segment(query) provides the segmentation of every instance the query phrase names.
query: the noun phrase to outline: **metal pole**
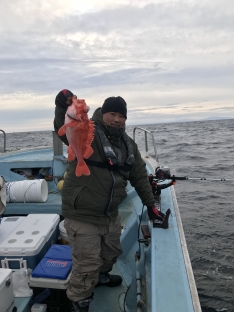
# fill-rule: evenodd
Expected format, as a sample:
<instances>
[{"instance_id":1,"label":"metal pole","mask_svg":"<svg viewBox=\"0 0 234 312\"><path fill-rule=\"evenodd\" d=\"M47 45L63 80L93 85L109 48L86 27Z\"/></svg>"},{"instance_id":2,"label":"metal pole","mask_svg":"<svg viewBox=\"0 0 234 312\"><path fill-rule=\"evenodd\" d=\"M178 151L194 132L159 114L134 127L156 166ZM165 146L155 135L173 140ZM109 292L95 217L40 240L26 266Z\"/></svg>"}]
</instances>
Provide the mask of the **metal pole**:
<instances>
[{"instance_id":1,"label":"metal pole","mask_svg":"<svg viewBox=\"0 0 234 312\"><path fill-rule=\"evenodd\" d=\"M147 134L145 131L145 145L146 153L146 157L148 157L148 145L147 138Z\"/></svg>"},{"instance_id":2,"label":"metal pole","mask_svg":"<svg viewBox=\"0 0 234 312\"><path fill-rule=\"evenodd\" d=\"M2 130L0 128L0 130L3 134L4 138L4 152L6 152L6 133Z\"/></svg>"},{"instance_id":3,"label":"metal pole","mask_svg":"<svg viewBox=\"0 0 234 312\"><path fill-rule=\"evenodd\" d=\"M160 165L157 152L155 138L153 134L149 131L146 130L146 129L139 127L135 127L133 130L133 140L136 141L136 137L135 133L137 129L140 130L144 131L145 133L145 144L146 152L146 156L148 156L148 147L147 134L148 134L152 137L153 145L155 155L156 163L157 161L157 166L159 166Z\"/></svg>"}]
</instances>

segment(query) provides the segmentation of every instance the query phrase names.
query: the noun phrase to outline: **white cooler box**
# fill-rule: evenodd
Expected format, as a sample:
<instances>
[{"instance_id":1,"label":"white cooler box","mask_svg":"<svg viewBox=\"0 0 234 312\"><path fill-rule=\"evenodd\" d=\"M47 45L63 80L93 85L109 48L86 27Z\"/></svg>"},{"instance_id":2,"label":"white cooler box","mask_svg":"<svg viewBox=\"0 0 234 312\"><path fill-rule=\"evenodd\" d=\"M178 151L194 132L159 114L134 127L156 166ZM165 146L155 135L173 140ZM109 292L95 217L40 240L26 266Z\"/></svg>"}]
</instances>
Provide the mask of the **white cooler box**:
<instances>
[{"instance_id":1,"label":"white cooler box","mask_svg":"<svg viewBox=\"0 0 234 312\"><path fill-rule=\"evenodd\" d=\"M11 216L9 217L3 217L0 226L0 244L13 232L26 217L18 216Z\"/></svg>"},{"instance_id":2,"label":"white cooler box","mask_svg":"<svg viewBox=\"0 0 234 312\"><path fill-rule=\"evenodd\" d=\"M3 312L10 312L13 310L14 306L14 297L12 279L12 270L10 269L0 269L0 311Z\"/></svg>"},{"instance_id":3,"label":"white cooler box","mask_svg":"<svg viewBox=\"0 0 234 312\"><path fill-rule=\"evenodd\" d=\"M4 268L18 269L22 268L29 268L34 269L49 249L52 244L56 243L59 233L59 225L60 219L59 215L55 214L30 214L23 220L0 244L0 253L1 267Z\"/></svg>"}]
</instances>

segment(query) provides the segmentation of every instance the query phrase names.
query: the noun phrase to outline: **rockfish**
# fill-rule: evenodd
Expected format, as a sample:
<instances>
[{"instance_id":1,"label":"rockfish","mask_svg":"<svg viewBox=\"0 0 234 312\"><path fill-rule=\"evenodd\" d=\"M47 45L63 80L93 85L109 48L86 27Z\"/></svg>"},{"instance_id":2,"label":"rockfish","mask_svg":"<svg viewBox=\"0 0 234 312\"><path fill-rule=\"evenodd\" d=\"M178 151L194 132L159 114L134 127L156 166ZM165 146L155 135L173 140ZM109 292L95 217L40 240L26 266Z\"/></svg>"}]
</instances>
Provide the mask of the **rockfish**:
<instances>
[{"instance_id":1,"label":"rockfish","mask_svg":"<svg viewBox=\"0 0 234 312\"><path fill-rule=\"evenodd\" d=\"M77 157L77 164L75 174L77 175L75 176L90 175L90 171L84 159L88 158L93 154L93 150L91 146L94 136L94 125L93 121L89 120L88 116L89 106L87 106L85 100L73 98L72 103L67 109L65 117L65 122L63 126L59 129L58 134L60 136L66 134L69 144L67 154L68 152L68 160L71 161L75 160Z\"/></svg>"}]
</instances>

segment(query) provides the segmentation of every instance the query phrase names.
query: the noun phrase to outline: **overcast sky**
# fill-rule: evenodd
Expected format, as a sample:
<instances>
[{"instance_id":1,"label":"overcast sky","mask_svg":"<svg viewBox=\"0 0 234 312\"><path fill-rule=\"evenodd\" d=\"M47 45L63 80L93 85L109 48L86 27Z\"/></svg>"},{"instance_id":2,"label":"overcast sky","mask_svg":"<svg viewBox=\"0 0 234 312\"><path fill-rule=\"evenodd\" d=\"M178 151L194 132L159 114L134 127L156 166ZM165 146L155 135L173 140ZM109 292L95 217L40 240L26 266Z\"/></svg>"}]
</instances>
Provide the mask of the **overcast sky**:
<instances>
[{"instance_id":1,"label":"overcast sky","mask_svg":"<svg viewBox=\"0 0 234 312\"><path fill-rule=\"evenodd\" d=\"M122 96L128 104L128 125L199 120L210 118L234 118L234 0L193 0L189 1L177 0L105 0L1 0L0 21L0 128L8 132L47 130L53 129L54 98L61 89L68 88L91 107L90 115L109 96Z\"/></svg>"}]
</instances>

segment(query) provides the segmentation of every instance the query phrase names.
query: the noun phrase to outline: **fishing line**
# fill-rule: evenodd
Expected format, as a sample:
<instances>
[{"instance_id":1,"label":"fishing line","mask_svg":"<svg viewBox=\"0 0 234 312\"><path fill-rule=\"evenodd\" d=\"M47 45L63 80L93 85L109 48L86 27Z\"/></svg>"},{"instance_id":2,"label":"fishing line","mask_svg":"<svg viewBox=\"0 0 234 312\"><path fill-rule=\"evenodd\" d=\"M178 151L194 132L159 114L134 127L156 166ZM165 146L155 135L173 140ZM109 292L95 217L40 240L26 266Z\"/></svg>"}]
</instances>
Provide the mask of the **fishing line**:
<instances>
[{"instance_id":1,"label":"fishing line","mask_svg":"<svg viewBox=\"0 0 234 312\"><path fill-rule=\"evenodd\" d=\"M178 180L200 180L215 181L234 181L234 179L218 178L212 178L200 177L202 178L196 177L197 178L193 177L179 177L173 175L169 177L169 178L173 180L173 179Z\"/></svg>"},{"instance_id":2,"label":"fishing line","mask_svg":"<svg viewBox=\"0 0 234 312\"><path fill-rule=\"evenodd\" d=\"M124 312L128 312L126 310L126 298L131 285L131 283L127 288L124 298L123 309L124 307Z\"/></svg>"},{"instance_id":3,"label":"fishing line","mask_svg":"<svg viewBox=\"0 0 234 312\"><path fill-rule=\"evenodd\" d=\"M139 219L138 232L138 237L139 251L140 253L140 241L141 243L140 238L140 228L143 214L144 206L144 204L142 207L142 211Z\"/></svg>"},{"instance_id":4,"label":"fishing line","mask_svg":"<svg viewBox=\"0 0 234 312\"><path fill-rule=\"evenodd\" d=\"M138 233L138 238L139 250L139 254L140 252L140 242L141 244L140 237L140 228L143 215L144 207L144 206L143 204L141 214L139 218ZM131 282L127 288L124 298L123 306L124 310L124 312L126 312L126 298L131 285Z\"/></svg>"}]
</instances>

